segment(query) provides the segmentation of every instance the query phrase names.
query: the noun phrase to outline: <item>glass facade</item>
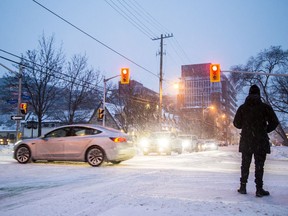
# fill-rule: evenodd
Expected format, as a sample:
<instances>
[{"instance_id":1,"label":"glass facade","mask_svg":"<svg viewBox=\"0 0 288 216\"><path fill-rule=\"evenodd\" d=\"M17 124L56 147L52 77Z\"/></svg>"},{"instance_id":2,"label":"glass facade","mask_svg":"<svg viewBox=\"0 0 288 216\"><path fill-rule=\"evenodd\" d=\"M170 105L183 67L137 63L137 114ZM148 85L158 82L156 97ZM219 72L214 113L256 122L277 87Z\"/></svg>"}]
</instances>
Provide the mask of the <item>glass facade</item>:
<instances>
[{"instance_id":1,"label":"glass facade","mask_svg":"<svg viewBox=\"0 0 288 216\"><path fill-rule=\"evenodd\" d=\"M212 103L213 98L210 96L214 93L221 93L221 82L217 83L211 83L209 77L197 77L193 76L195 77L182 77L183 87L184 102L183 107L186 108L200 108L205 107L203 108L210 106Z\"/></svg>"}]
</instances>

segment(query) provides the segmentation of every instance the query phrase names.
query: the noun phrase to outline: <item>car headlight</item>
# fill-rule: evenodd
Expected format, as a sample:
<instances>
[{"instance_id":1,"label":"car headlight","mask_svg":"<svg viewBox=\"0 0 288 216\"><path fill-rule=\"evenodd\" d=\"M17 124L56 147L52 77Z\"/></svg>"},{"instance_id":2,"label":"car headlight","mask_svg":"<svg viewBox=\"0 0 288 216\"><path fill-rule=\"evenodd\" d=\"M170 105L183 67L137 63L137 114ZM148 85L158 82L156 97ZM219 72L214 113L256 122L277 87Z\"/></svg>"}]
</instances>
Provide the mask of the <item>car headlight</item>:
<instances>
[{"instance_id":1,"label":"car headlight","mask_svg":"<svg viewBox=\"0 0 288 216\"><path fill-rule=\"evenodd\" d=\"M149 145L149 140L146 138L142 138L144 139L141 139L139 143L141 145L139 146L146 147Z\"/></svg>"},{"instance_id":2,"label":"car headlight","mask_svg":"<svg viewBox=\"0 0 288 216\"><path fill-rule=\"evenodd\" d=\"M190 142L187 140L183 140L182 142L182 146L185 148L190 147Z\"/></svg>"},{"instance_id":3,"label":"car headlight","mask_svg":"<svg viewBox=\"0 0 288 216\"><path fill-rule=\"evenodd\" d=\"M165 138L160 139L158 141L158 145L161 147L165 147L169 146L169 142L170 144L169 139Z\"/></svg>"}]
</instances>

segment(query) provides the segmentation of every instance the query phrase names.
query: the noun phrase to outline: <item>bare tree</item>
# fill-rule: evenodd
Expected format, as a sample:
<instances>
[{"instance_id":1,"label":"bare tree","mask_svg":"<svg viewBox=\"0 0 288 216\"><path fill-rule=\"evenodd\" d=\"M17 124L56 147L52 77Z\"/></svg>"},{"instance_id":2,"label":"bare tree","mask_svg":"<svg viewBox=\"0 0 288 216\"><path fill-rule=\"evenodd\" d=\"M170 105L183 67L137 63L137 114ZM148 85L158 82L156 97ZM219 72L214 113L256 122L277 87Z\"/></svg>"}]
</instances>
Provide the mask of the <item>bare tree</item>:
<instances>
[{"instance_id":1,"label":"bare tree","mask_svg":"<svg viewBox=\"0 0 288 216\"><path fill-rule=\"evenodd\" d=\"M59 88L57 88L60 83L62 77L61 73L64 61L64 56L61 49L56 50L54 46L54 37L45 38L44 34L39 41L39 50L28 50L23 57L22 64L26 66L23 75L23 88L31 98L31 105L34 111L37 116L38 124L38 136L40 136L42 131L41 128L42 121L44 116L47 112L53 105L57 99L57 96L59 92Z\"/></svg>"},{"instance_id":2,"label":"bare tree","mask_svg":"<svg viewBox=\"0 0 288 216\"><path fill-rule=\"evenodd\" d=\"M68 63L67 70L67 75L68 75L65 79L65 86L62 95L62 99L61 101L63 105L58 113L58 117L64 122L70 124L82 122L85 122L85 119L90 118L91 110L95 108L100 99L97 95L99 95L99 91L97 88L100 81L99 77L99 73L91 68L89 70L87 62L88 60L86 56L74 55Z\"/></svg>"},{"instance_id":3,"label":"bare tree","mask_svg":"<svg viewBox=\"0 0 288 216\"><path fill-rule=\"evenodd\" d=\"M287 76L283 77L272 76L269 74L280 74L278 73L287 74L288 72L288 50L282 50L280 46L271 46L270 48L260 52L256 57L250 57L246 65L241 65L233 66L231 70L239 71L262 72L266 73L269 75L249 74L245 74L231 73L231 79L236 83L237 89L241 89L246 86L253 84L258 84L262 91L262 96L265 102L271 105L278 114L278 117L281 123L277 129L278 134L283 138L285 145L288 145L288 141L282 126L283 125L287 124L288 97L287 90L287 86L288 80Z\"/></svg>"},{"instance_id":4,"label":"bare tree","mask_svg":"<svg viewBox=\"0 0 288 216\"><path fill-rule=\"evenodd\" d=\"M142 92L137 94L135 90L131 84L120 92L119 91L118 100L118 104L123 106L119 106L123 110L117 110L118 113L122 113L117 117L126 133L127 132L132 129L141 132L154 129L154 127L158 126L158 120L155 114L157 113L157 107L155 101L158 101L156 96L148 95Z\"/></svg>"}]
</instances>

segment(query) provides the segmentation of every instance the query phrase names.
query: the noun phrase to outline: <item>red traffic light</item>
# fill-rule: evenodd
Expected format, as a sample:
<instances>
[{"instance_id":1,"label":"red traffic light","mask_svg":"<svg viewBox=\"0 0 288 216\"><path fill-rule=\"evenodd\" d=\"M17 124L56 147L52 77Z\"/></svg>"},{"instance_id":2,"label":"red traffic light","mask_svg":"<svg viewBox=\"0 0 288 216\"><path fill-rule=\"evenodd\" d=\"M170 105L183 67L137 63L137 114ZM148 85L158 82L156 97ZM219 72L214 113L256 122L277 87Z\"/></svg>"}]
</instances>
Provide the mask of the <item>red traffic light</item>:
<instances>
[{"instance_id":1,"label":"red traffic light","mask_svg":"<svg viewBox=\"0 0 288 216\"><path fill-rule=\"evenodd\" d=\"M27 103L21 103L20 105L20 109L21 113L25 115L27 112Z\"/></svg>"},{"instance_id":2,"label":"red traffic light","mask_svg":"<svg viewBox=\"0 0 288 216\"><path fill-rule=\"evenodd\" d=\"M220 82L221 76L220 64L210 64L210 82Z\"/></svg>"},{"instance_id":3,"label":"red traffic light","mask_svg":"<svg viewBox=\"0 0 288 216\"><path fill-rule=\"evenodd\" d=\"M121 77L120 82L122 84L129 84L130 80L130 73L129 68L121 68L121 75L120 73Z\"/></svg>"}]
</instances>

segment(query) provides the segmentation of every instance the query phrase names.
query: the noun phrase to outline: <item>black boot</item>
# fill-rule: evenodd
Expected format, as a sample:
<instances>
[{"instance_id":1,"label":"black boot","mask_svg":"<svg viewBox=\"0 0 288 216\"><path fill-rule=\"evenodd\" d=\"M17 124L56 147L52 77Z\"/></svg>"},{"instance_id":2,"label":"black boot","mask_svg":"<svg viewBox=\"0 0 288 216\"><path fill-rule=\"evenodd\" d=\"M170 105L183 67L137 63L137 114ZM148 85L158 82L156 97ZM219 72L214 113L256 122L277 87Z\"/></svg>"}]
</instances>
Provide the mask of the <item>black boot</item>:
<instances>
[{"instance_id":1,"label":"black boot","mask_svg":"<svg viewBox=\"0 0 288 216\"><path fill-rule=\"evenodd\" d=\"M257 188L256 192L256 196L258 197L269 196L270 195L269 191L264 190L262 187L261 188Z\"/></svg>"},{"instance_id":2,"label":"black boot","mask_svg":"<svg viewBox=\"0 0 288 216\"><path fill-rule=\"evenodd\" d=\"M240 187L238 190L239 193L242 194L247 194L246 187L246 183L242 183L241 182Z\"/></svg>"}]
</instances>

